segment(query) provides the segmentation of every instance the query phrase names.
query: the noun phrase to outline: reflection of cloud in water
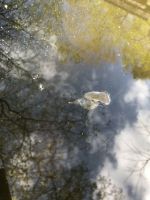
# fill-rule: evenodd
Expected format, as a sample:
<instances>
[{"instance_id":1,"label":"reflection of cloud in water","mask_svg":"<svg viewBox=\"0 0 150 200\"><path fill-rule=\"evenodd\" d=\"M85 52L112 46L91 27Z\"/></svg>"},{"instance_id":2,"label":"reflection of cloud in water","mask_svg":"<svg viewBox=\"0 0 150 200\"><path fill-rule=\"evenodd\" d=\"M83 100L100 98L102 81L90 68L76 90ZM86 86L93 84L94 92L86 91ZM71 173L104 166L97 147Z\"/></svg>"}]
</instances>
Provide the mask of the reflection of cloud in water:
<instances>
[{"instance_id":1,"label":"reflection of cloud in water","mask_svg":"<svg viewBox=\"0 0 150 200\"><path fill-rule=\"evenodd\" d=\"M107 158L102 171L102 174L112 177L116 184L123 187L126 192L129 195L127 199L133 199L137 199L150 200L150 161L149 163L150 155L150 129L149 125L150 113L150 108L149 99L150 97L149 82L145 82L139 80L132 83L128 91L125 95L125 102L137 104L138 109L137 110L137 121L131 124L127 122L124 128L120 132L120 134L116 136L113 151L115 153L117 162L117 166L115 168L113 165Z\"/></svg>"},{"instance_id":2,"label":"reflection of cloud in water","mask_svg":"<svg viewBox=\"0 0 150 200\"><path fill-rule=\"evenodd\" d=\"M40 73L43 77L44 79L49 80L55 76L57 72L56 71L56 65L55 61L50 61L46 63L43 63L43 61L41 62L39 62L40 68Z\"/></svg>"},{"instance_id":3,"label":"reflection of cloud in water","mask_svg":"<svg viewBox=\"0 0 150 200\"><path fill-rule=\"evenodd\" d=\"M43 60L39 60L40 71L42 76L43 76L44 79L49 80L54 77L57 73L56 69L57 65L56 62L58 58L58 52L56 44L57 39L55 35L52 35L49 39L49 43L51 47L51 50L50 48L46 54L47 54L46 57L48 57L48 61L47 62L43 62Z\"/></svg>"},{"instance_id":4,"label":"reflection of cloud in water","mask_svg":"<svg viewBox=\"0 0 150 200\"><path fill-rule=\"evenodd\" d=\"M130 102L137 103L139 107L140 106L144 106L147 105L150 101L150 85L143 81L139 80L134 82L129 90L125 96L125 102L130 103Z\"/></svg>"},{"instance_id":5,"label":"reflection of cloud in water","mask_svg":"<svg viewBox=\"0 0 150 200\"><path fill-rule=\"evenodd\" d=\"M89 177L95 178L95 177L104 164L106 157L108 161L105 170L108 166L114 173L112 177L116 175L116 180L123 180L125 173L121 171L118 174L113 167L117 163L113 154L112 148L114 145L114 139L119 137L115 136L125 129L127 123L129 127L133 124L137 117L136 106L129 102L131 96L127 101L128 90L132 82L130 76L124 74L118 63L114 65L101 64L96 66L87 65L83 64L73 64L57 67L57 72L52 78L48 75L40 84L45 88L43 90L28 88L33 96L27 95L28 91L23 90L20 97L25 95L24 107L30 106L31 112L33 117L40 118L44 115L54 122L46 124L41 124L42 131L36 132L33 126L33 131L24 143L20 152L13 157L11 167L19 174L13 177L17 182L21 181L20 188L13 186L14 191L16 188L18 195L22 189L24 193L32 190L31 186L34 185L33 195L36 195L36 192L40 191L42 187L49 188L51 180L54 177L56 182L63 181L64 176L63 171L65 169L69 171L73 167L82 164L84 166L88 167L89 172L88 173ZM107 90L110 94L112 98L112 103L107 107L103 107L99 106L96 110L88 113L79 106L68 105L68 101L79 98L87 91L100 91ZM27 182L29 186L27 188L23 186L24 182L22 176L28 178ZM41 80L40 78L39 68L35 69L39 75L35 80ZM108 156L113 162L113 166L108 159ZM43 67L46 62L48 60L43 60ZM36 127L38 129L40 125L38 123ZM24 168L22 173L20 168ZM37 177L39 177L40 182L38 182ZM48 73L50 72L47 65ZM41 70L44 69L41 65Z\"/></svg>"},{"instance_id":6,"label":"reflection of cloud in water","mask_svg":"<svg viewBox=\"0 0 150 200\"><path fill-rule=\"evenodd\" d=\"M59 59L59 55L56 44L57 40L57 38L54 34L50 36L47 44L41 45L41 43L32 38L28 38L28 35L24 35L24 44L20 43L18 38L18 42L14 42L12 41L9 45L9 49L4 49L5 53L7 50L10 56L10 57L19 63L21 67L29 71L33 76L34 78L37 74L38 75L46 80L49 80L53 78L57 73L57 62ZM12 77L15 74L16 79L17 78L15 70L12 71Z\"/></svg>"}]
</instances>

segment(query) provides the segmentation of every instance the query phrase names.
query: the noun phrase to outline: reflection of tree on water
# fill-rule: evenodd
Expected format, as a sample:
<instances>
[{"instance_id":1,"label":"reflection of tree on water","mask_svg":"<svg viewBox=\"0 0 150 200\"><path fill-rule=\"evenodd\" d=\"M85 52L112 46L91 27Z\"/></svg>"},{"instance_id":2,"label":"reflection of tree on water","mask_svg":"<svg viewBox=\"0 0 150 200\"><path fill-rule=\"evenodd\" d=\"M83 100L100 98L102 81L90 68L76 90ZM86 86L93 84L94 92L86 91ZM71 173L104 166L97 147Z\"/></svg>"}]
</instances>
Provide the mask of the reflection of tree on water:
<instances>
[{"instance_id":1,"label":"reflection of tree on water","mask_svg":"<svg viewBox=\"0 0 150 200\"><path fill-rule=\"evenodd\" d=\"M1 154L8 176L11 187L12 195L18 199L66 199L92 199L92 193L95 189L90 176L92 170L92 174L97 173L99 167L103 165L105 155L109 155L112 159L110 149L113 147L114 137L117 131L112 129L119 129L126 120L130 121L135 120L135 112L126 110L122 97L117 98L110 110L116 115L110 116L109 110L101 108L92 113L87 114L87 112L78 106L69 105L67 102L77 98L84 93L95 88L107 89L107 86L112 95L117 95L118 90L122 95L127 89L127 84L125 79L117 77L114 74L121 73L117 67L108 71L96 69L92 80L91 67L76 65L72 67L65 65L61 66L61 69L56 67L56 63L59 65L63 63L65 55L60 61L57 55L59 49L62 54L66 52L70 60L74 58L80 61L80 51L76 55L76 50L72 50L73 44L64 48L58 38L58 49L56 47L55 36L49 39L53 40L53 44L39 40L41 32L33 35L23 29L24 26L17 25L10 20L9 11L9 3L7 10L4 1L3 9L8 17L5 21L5 13L2 20L4 29L1 29L2 37L2 45L0 51L1 66L0 70L0 88L1 92L0 97L0 107L1 133L0 137L1 145ZM104 187L100 187L96 192L102 200L104 197L104 189L108 181L101 178L100 181ZM38 21L37 16L33 16L37 21L34 25L32 30L39 25L44 26L43 21ZM101 56L112 61L109 53ZM119 24L124 18L124 13L119 20ZM120 196L120 190L116 193ZM48 28L45 32L49 34ZM46 67L50 65L51 69ZM45 7L42 3L43 10ZM113 75L111 71L115 71ZM105 152L103 156L101 152ZM40 13L43 13L42 8ZM115 85L117 82L117 89ZM118 83L121 83L120 87Z\"/></svg>"},{"instance_id":2,"label":"reflection of tree on water","mask_svg":"<svg viewBox=\"0 0 150 200\"><path fill-rule=\"evenodd\" d=\"M44 198L59 199L83 199L87 194L87 199L91 199L93 187L89 178L88 169L80 166L81 164L79 159L78 161L79 147L83 150L88 150L89 145L86 142L86 120L87 112L78 107L74 109L68 103L68 99L62 97L61 90L58 90L58 83L62 84L61 76L56 76L57 85L52 81L48 84L43 78L32 78L32 73L25 71L16 63L14 59L10 59L9 64L7 63L8 59L3 57L1 53L2 64L1 69L3 70L1 74L1 96L0 98L1 114L0 118L1 122L1 129L2 133L0 137L1 145L1 154L8 177L12 194L12 196L21 199L40 199ZM44 84L44 90L39 90L39 83ZM69 86L68 84L67 91L70 91ZM77 92L71 90L73 94Z\"/></svg>"},{"instance_id":3,"label":"reflection of tree on water","mask_svg":"<svg viewBox=\"0 0 150 200\"><path fill-rule=\"evenodd\" d=\"M87 135L86 126L87 112L79 107L70 106L68 103L69 97L67 99L62 97L61 90L58 90L59 82L62 83L61 76L56 76L57 84L55 86L55 80L49 82L49 84L41 78L34 79L19 68L19 72L13 77L14 73L7 72L7 65L5 65L4 72L1 76L1 82L5 87L1 87L1 96L0 100L1 112L1 129L2 133L0 137L1 145L1 154L4 162L8 177L12 194L12 196L21 199L40 199L44 198L57 199L83 199L87 194L87 199L91 199L92 191L94 190L93 185L89 178L89 173L87 168L81 165L79 157L81 152L87 152L90 147L86 140ZM41 91L38 86L41 81L44 86L44 90ZM62 91L64 96L72 87L68 85L66 92ZM16 68L13 64L11 69ZM71 90L74 94L77 92ZM24 75L20 75L21 71Z\"/></svg>"},{"instance_id":4,"label":"reflection of tree on water","mask_svg":"<svg viewBox=\"0 0 150 200\"><path fill-rule=\"evenodd\" d=\"M113 4L114 5L126 10L128 12L138 16L146 20L148 20L150 16L150 2L149 4L148 0L131 0L119 1L121 0L117 1L119 0L115 1L117 0L111 1L113 0L108 0L108 2Z\"/></svg>"},{"instance_id":5,"label":"reflection of tree on water","mask_svg":"<svg viewBox=\"0 0 150 200\"><path fill-rule=\"evenodd\" d=\"M80 85L76 84L76 78L80 77L82 81L81 83L83 92L92 88L92 83L97 83L99 86L99 75L93 79L95 81L90 80L91 76L91 72L86 65L87 71L79 71L80 66L76 66L70 73L70 76L63 82L62 78L58 73L51 81L46 81L40 77L33 79L25 75L14 77L11 75L8 77L1 76L7 85L7 87L3 89L1 99L1 128L3 131L3 135L1 135L3 157L5 161L5 166L7 170L9 179L12 186L12 191L14 191L14 196L20 196L20 191L22 191L22 199L26 198L27 199L37 199L42 194L52 196L51 198L58 199L53 196L62 196L65 195L64 199L67 199L71 189L72 192L76 191L76 195L80 197L90 193L93 188L89 178L90 173L87 168L85 162L95 162L93 158L95 149L91 154L91 145L89 141L89 136L94 137L94 135L98 134L100 140L98 145L104 152L106 147L109 152L109 135L100 135L101 129L106 128L110 113L104 109L95 112L95 115L89 114L84 110L78 106L75 107L68 104L72 97L73 96L78 97L78 88ZM103 158L98 162L93 170L97 170L97 167L103 163ZM81 181L81 191L75 183ZM39 89L39 83L42 83L44 90ZM66 187L69 178L71 188ZM73 171L76 177L75 181L72 177ZM80 174L80 170L82 172L80 176L76 176L76 172ZM85 77L78 75L84 73ZM111 138L111 142L113 142L113 135ZM83 162L82 171L81 169L82 161ZM68 194L64 193L67 189ZM107 87L105 86L101 83L102 87ZM104 80L101 76L100 80ZM67 178L64 174L68 174Z\"/></svg>"},{"instance_id":6,"label":"reflection of tree on water","mask_svg":"<svg viewBox=\"0 0 150 200\"><path fill-rule=\"evenodd\" d=\"M84 0L80 1L69 0L59 1L54 0L50 2L44 1L21 1L17 5L17 0L8 2L4 0L1 4L1 13L0 17L2 22L2 26L0 30L2 36L9 38L10 34L15 34L15 31L10 30L12 26L18 30L23 30L27 33L32 33L31 37L35 37L50 42L51 40L50 35L57 35L57 40L56 45L60 54L59 59L63 62L72 59L78 62L85 59L89 61L106 60L112 63L118 58L116 55L123 58L123 61L125 68L131 70L135 78L149 78L149 67L150 62L149 51L149 34L150 30L148 21L145 21L137 17L133 16L127 11L117 8L117 6L113 6L107 2L95 0L92 2L88 2ZM128 4L132 5L132 11L135 10L135 5L145 5L146 7L144 12L148 12L149 4L144 1L131 0L129 1L124 1L128 6ZM119 0L112 2L121 2ZM14 23L13 19L18 22ZM5 16L7 16L7 20L5 20Z\"/></svg>"},{"instance_id":7,"label":"reflection of tree on water","mask_svg":"<svg viewBox=\"0 0 150 200\"><path fill-rule=\"evenodd\" d=\"M82 135L85 129L86 112L80 108L72 109L65 99L60 98L59 94L57 94L53 88L45 88L44 91L40 91L38 87L31 85L25 84L26 81L20 80L10 77L12 83L14 81L17 87L13 96L9 95L9 100L6 100L6 96L2 96L0 100L1 106L1 129L3 133L1 136L2 152L1 152L7 172L12 192L17 198L17 196L21 199L40 199L44 198L57 199L82 199L87 195L87 199L91 199L93 187L88 176L88 170L82 167L77 159L78 155L78 149L82 143L81 148L85 149L89 147L86 143L86 135ZM18 95L22 90L27 92L23 93L18 99ZM20 106L20 111L15 107L18 102ZM28 84L29 79L27 79Z\"/></svg>"}]
</instances>

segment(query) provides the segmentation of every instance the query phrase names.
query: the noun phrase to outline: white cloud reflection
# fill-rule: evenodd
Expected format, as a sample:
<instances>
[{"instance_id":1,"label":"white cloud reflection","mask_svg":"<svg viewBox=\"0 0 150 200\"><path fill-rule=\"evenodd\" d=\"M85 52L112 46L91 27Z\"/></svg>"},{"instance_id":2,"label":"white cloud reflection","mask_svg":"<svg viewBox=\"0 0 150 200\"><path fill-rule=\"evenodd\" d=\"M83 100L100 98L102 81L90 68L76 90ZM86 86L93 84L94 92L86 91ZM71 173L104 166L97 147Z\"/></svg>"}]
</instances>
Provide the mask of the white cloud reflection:
<instances>
[{"instance_id":1,"label":"white cloud reflection","mask_svg":"<svg viewBox=\"0 0 150 200\"><path fill-rule=\"evenodd\" d=\"M148 104L150 99L150 92L149 85L147 84L148 83L141 80L138 80L134 82L128 92L125 96L125 102L134 102L138 104L140 106L144 106Z\"/></svg>"},{"instance_id":2,"label":"white cloud reflection","mask_svg":"<svg viewBox=\"0 0 150 200\"><path fill-rule=\"evenodd\" d=\"M150 126L149 122L150 116L150 88L149 82L139 80L133 82L128 91L123 98L126 103L132 103L137 105L137 117L136 121L132 124L126 123L124 128L118 134L115 139L115 142L113 152L115 154L117 162L117 166L114 166L109 159L106 159L103 169L100 173L106 176L110 176L116 185L122 187L126 195L127 200L135 199L150 200ZM129 196L127 189L127 185L132 187L132 193L133 197ZM97 183L98 185L101 183Z\"/></svg>"},{"instance_id":3,"label":"white cloud reflection","mask_svg":"<svg viewBox=\"0 0 150 200\"><path fill-rule=\"evenodd\" d=\"M31 47L29 41L26 37L25 39L26 41L24 45L21 44L17 42L13 42L10 44L8 49L6 48L4 48L5 53L7 53L7 50L11 58L18 62L21 67L33 74L37 74L46 80L49 80L53 78L57 73L57 62L60 58L60 53L58 52L57 45L56 46L57 39L56 35L50 35L47 41L47 45L46 45L43 47L42 48L40 42L38 45L38 42L34 48L31 44ZM12 76L17 78L18 76L18 74L17 76L14 70L13 71ZM34 40L33 43L35 42ZM27 47L28 45L28 49Z\"/></svg>"}]
</instances>

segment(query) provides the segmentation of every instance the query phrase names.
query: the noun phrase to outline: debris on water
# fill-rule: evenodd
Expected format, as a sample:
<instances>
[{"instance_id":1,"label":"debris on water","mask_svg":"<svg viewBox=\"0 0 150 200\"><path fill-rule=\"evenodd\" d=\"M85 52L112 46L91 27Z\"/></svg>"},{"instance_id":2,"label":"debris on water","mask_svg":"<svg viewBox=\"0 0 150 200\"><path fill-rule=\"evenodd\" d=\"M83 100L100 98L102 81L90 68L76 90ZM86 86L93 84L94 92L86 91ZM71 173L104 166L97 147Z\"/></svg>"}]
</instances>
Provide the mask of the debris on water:
<instances>
[{"instance_id":1,"label":"debris on water","mask_svg":"<svg viewBox=\"0 0 150 200\"><path fill-rule=\"evenodd\" d=\"M83 97L75 100L76 101L70 102L67 103L71 104L75 104L79 105L85 109L90 110L97 108L98 106L102 104L102 105L106 105L105 106L110 104L111 100L109 93L106 91L98 92L100 91L93 91L85 93Z\"/></svg>"},{"instance_id":2,"label":"debris on water","mask_svg":"<svg viewBox=\"0 0 150 200\"><path fill-rule=\"evenodd\" d=\"M44 88L43 84L40 83L39 86L39 88L41 91L45 89Z\"/></svg>"},{"instance_id":3,"label":"debris on water","mask_svg":"<svg viewBox=\"0 0 150 200\"><path fill-rule=\"evenodd\" d=\"M79 105L85 109L90 110L95 109L97 106L98 108L99 102L96 102L83 98L79 99L78 99L72 102L67 102L70 104L74 104Z\"/></svg>"},{"instance_id":4,"label":"debris on water","mask_svg":"<svg viewBox=\"0 0 150 200\"><path fill-rule=\"evenodd\" d=\"M98 92L100 91L91 91L93 92L88 92L84 94L84 98L92 101L99 102L105 105L109 105L111 101L111 99L109 93L106 91Z\"/></svg>"},{"instance_id":5,"label":"debris on water","mask_svg":"<svg viewBox=\"0 0 150 200\"><path fill-rule=\"evenodd\" d=\"M4 6L5 9L8 9L8 5L6 3Z\"/></svg>"}]
</instances>

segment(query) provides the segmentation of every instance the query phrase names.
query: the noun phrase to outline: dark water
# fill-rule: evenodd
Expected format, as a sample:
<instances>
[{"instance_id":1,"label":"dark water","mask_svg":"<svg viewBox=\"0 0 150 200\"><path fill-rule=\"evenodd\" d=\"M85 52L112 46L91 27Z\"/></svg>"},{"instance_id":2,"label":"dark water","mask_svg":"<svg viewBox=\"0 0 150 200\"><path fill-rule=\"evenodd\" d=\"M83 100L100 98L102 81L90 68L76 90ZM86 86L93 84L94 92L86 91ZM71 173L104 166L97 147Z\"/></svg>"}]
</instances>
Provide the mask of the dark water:
<instances>
[{"instance_id":1,"label":"dark water","mask_svg":"<svg viewBox=\"0 0 150 200\"><path fill-rule=\"evenodd\" d=\"M105 4L97 10L89 1L86 5L88 10L92 11L93 15L82 13L85 4L84 0L76 5L70 0L71 9L65 1L60 5L57 1L45 2L26 1L23 8L9 10L11 2L2 2L2 8L0 21L1 25L0 52L0 134L0 151L1 165L5 170L11 194L13 200L120 200L124 199L131 200L150 200L149 186L150 182L150 169L149 158L150 142L149 137L150 99L149 62L149 52L141 47L144 41L134 44L130 37L125 40L124 27L121 27L121 37L114 27L119 22L115 21L118 14L121 18L125 11L120 10L115 14L115 7ZM99 106L95 109L89 111L78 105L67 103L82 97L88 91L106 91L110 94L111 102L108 106ZM95 20L98 11L107 11L109 16L108 25L115 31L111 34L119 39L110 41L110 32L104 32L102 42L97 35L104 31L97 32ZM131 29L138 40L139 34L145 34L149 26L145 25L145 21L128 14L125 26L129 25L130 20L134 22ZM129 48L121 49L123 40L132 44ZM65 14L70 12L70 8L73 15L73 21L69 22L70 18L66 18ZM14 24L9 20L19 21L19 15L24 24ZM141 32L136 30L137 25L141 26ZM19 5L19 1L11 7ZM90 22L92 18L92 22L87 25L86 20ZM150 38L145 38L145 44ZM118 47L118 40L122 43ZM8 200L2 197L0 200ZM104 45L99 47L99 43Z\"/></svg>"}]
</instances>

